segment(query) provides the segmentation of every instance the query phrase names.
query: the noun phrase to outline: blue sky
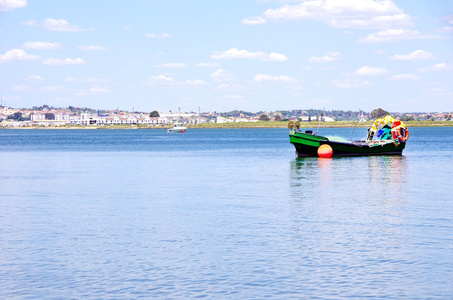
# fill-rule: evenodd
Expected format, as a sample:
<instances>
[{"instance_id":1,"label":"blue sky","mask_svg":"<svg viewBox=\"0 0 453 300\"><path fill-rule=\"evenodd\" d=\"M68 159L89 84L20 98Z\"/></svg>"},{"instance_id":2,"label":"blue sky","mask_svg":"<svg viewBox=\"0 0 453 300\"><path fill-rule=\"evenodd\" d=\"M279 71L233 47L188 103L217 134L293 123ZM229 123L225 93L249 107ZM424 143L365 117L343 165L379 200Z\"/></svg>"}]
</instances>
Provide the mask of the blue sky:
<instances>
[{"instance_id":1,"label":"blue sky","mask_svg":"<svg viewBox=\"0 0 453 300\"><path fill-rule=\"evenodd\" d=\"M392 112L453 112L453 0L304 0L133 0L129 1L85 0L0 0L0 94L3 102L12 107L28 107L46 104L57 107L76 106L100 109L117 109L144 111L221 111L242 110L254 112L297 109L360 110L370 111L379 107Z\"/></svg>"}]
</instances>

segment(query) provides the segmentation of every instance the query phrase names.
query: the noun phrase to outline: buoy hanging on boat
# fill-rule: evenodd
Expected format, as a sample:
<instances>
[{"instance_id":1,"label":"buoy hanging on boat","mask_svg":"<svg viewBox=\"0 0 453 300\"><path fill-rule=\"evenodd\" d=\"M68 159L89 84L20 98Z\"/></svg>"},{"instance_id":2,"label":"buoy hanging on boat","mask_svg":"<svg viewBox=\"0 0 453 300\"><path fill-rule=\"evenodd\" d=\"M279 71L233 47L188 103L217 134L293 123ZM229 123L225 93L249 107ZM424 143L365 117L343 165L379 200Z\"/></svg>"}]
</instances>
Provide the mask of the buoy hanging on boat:
<instances>
[{"instance_id":1,"label":"buoy hanging on boat","mask_svg":"<svg viewBox=\"0 0 453 300\"><path fill-rule=\"evenodd\" d=\"M318 148L317 152L319 157L324 158L330 158L333 154L333 150L331 146L327 144L323 144Z\"/></svg>"},{"instance_id":2,"label":"buoy hanging on boat","mask_svg":"<svg viewBox=\"0 0 453 300\"><path fill-rule=\"evenodd\" d=\"M290 120L287 125L288 129L293 130L294 126L295 126L295 122L291 120Z\"/></svg>"},{"instance_id":3,"label":"buoy hanging on boat","mask_svg":"<svg viewBox=\"0 0 453 300\"><path fill-rule=\"evenodd\" d=\"M401 142L405 142L408 140L409 136L409 132L406 126L403 122L399 121L396 121L392 127L391 131L393 139L397 140Z\"/></svg>"}]
</instances>

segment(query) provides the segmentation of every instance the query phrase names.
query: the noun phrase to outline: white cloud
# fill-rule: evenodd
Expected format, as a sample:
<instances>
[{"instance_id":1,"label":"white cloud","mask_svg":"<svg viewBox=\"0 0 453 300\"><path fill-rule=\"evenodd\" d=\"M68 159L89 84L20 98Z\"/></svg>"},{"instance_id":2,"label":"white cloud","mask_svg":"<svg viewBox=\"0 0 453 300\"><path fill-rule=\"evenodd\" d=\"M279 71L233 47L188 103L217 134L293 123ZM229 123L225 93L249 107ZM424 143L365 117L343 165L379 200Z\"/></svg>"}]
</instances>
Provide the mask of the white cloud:
<instances>
[{"instance_id":1,"label":"white cloud","mask_svg":"<svg viewBox=\"0 0 453 300\"><path fill-rule=\"evenodd\" d=\"M15 91L23 91L27 89L27 86L23 85L17 85L19 86L14 86L13 89Z\"/></svg>"},{"instance_id":2,"label":"white cloud","mask_svg":"<svg viewBox=\"0 0 453 300\"><path fill-rule=\"evenodd\" d=\"M453 68L445 63L438 63L440 64L433 65L426 68L423 68L418 71L423 72L432 72L443 71L450 70Z\"/></svg>"},{"instance_id":3,"label":"white cloud","mask_svg":"<svg viewBox=\"0 0 453 300\"><path fill-rule=\"evenodd\" d=\"M107 48L100 46L92 45L88 45L90 46L78 46L79 49L83 51L102 51L107 50Z\"/></svg>"},{"instance_id":4,"label":"white cloud","mask_svg":"<svg viewBox=\"0 0 453 300\"><path fill-rule=\"evenodd\" d=\"M340 53L338 52L328 52L328 53L321 57L313 56L308 59L310 62L317 63L325 63L335 61L340 59Z\"/></svg>"},{"instance_id":5,"label":"white cloud","mask_svg":"<svg viewBox=\"0 0 453 300\"><path fill-rule=\"evenodd\" d=\"M355 71L355 74L361 76L369 76L380 75L384 75L388 73L388 71L384 68L375 68L367 66L363 66Z\"/></svg>"},{"instance_id":6,"label":"white cloud","mask_svg":"<svg viewBox=\"0 0 453 300\"><path fill-rule=\"evenodd\" d=\"M218 86L217 85L216 89L223 90L224 90L224 91L229 89L230 88L230 84L222 84Z\"/></svg>"},{"instance_id":7,"label":"white cloud","mask_svg":"<svg viewBox=\"0 0 453 300\"><path fill-rule=\"evenodd\" d=\"M199 64L195 64L195 66L202 67L213 67L220 68L221 66L220 64L216 63L197 63Z\"/></svg>"},{"instance_id":8,"label":"white cloud","mask_svg":"<svg viewBox=\"0 0 453 300\"><path fill-rule=\"evenodd\" d=\"M156 67L167 68L183 68L187 67L187 64L185 63L164 63L166 64L156 65Z\"/></svg>"},{"instance_id":9,"label":"white cloud","mask_svg":"<svg viewBox=\"0 0 453 300\"><path fill-rule=\"evenodd\" d=\"M20 49L13 49L8 51L4 54L0 54L0 63L15 61L31 61L40 59L40 57L36 55L27 54L24 50Z\"/></svg>"},{"instance_id":10,"label":"white cloud","mask_svg":"<svg viewBox=\"0 0 453 300\"><path fill-rule=\"evenodd\" d=\"M261 17L250 17L242 20L242 24L251 25L257 25L267 23L266 19Z\"/></svg>"},{"instance_id":11,"label":"white cloud","mask_svg":"<svg viewBox=\"0 0 453 300\"><path fill-rule=\"evenodd\" d=\"M89 78L85 79L86 82L95 83L104 82L108 82L108 80L107 79L99 78Z\"/></svg>"},{"instance_id":12,"label":"white cloud","mask_svg":"<svg viewBox=\"0 0 453 300\"><path fill-rule=\"evenodd\" d=\"M399 55L395 55L389 58L392 60L416 60L433 59L434 57L434 55L429 52L422 50L417 50L408 54Z\"/></svg>"},{"instance_id":13,"label":"white cloud","mask_svg":"<svg viewBox=\"0 0 453 300\"><path fill-rule=\"evenodd\" d=\"M228 50L223 52L218 51L213 53L211 56L212 59L258 59L262 61L276 61L281 62L289 60L285 55L273 52L269 54L262 52L250 52L246 50L240 50L236 48L232 48Z\"/></svg>"},{"instance_id":14,"label":"white cloud","mask_svg":"<svg viewBox=\"0 0 453 300\"><path fill-rule=\"evenodd\" d=\"M389 30L378 31L380 32L373 33L365 37L358 40L361 43L370 43L391 42L397 42L401 40L425 39L439 39L439 36L429 35L423 34L416 30L396 29L387 29Z\"/></svg>"},{"instance_id":15,"label":"white cloud","mask_svg":"<svg viewBox=\"0 0 453 300\"><path fill-rule=\"evenodd\" d=\"M450 98L453 97L453 92L447 89L440 87L438 88L432 88L430 91L431 94L437 97L446 97Z\"/></svg>"},{"instance_id":16,"label":"white cloud","mask_svg":"<svg viewBox=\"0 0 453 300\"><path fill-rule=\"evenodd\" d=\"M173 78L169 76L164 74L161 74L156 76L152 76L145 84L152 87L162 87L183 88L190 88L199 87L204 85L207 84L205 81L198 79L182 81L177 81L173 79Z\"/></svg>"},{"instance_id":17,"label":"white cloud","mask_svg":"<svg viewBox=\"0 0 453 300\"><path fill-rule=\"evenodd\" d=\"M11 11L18 8L22 8L27 6L27 1L25 0L0 0L0 11Z\"/></svg>"},{"instance_id":18,"label":"white cloud","mask_svg":"<svg viewBox=\"0 0 453 300\"><path fill-rule=\"evenodd\" d=\"M108 79L102 78L91 77L89 78L78 80L72 77L66 77L64 80L64 82L80 82L97 83L103 83L108 82Z\"/></svg>"},{"instance_id":19,"label":"white cloud","mask_svg":"<svg viewBox=\"0 0 453 300\"><path fill-rule=\"evenodd\" d=\"M174 82L173 78L163 74L159 74L161 75L153 76L146 82L146 85L151 86L158 86L174 84Z\"/></svg>"},{"instance_id":20,"label":"white cloud","mask_svg":"<svg viewBox=\"0 0 453 300\"><path fill-rule=\"evenodd\" d=\"M404 81L408 81L419 80L420 78L420 77L414 74L396 74L389 77L389 80Z\"/></svg>"},{"instance_id":21,"label":"white cloud","mask_svg":"<svg viewBox=\"0 0 453 300\"><path fill-rule=\"evenodd\" d=\"M202 80L197 79L195 80L186 80L185 83L189 85L198 86L207 84L206 83L206 82Z\"/></svg>"},{"instance_id":22,"label":"white cloud","mask_svg":"<svg viewBox=\"0 0 453 300\"><path fill-rule=\"evenodd\" d=\"M69 24L69 22L63 19L51 19L49 18L44 21L43 26L45 28L52 31L57 31L74 32L85 31L85 30L75 25L73 25Z\"/></svg>"},{"instance_id":23,"label":"white cloud","mask_svg":"<svg viewBox=\"0 0 453 300\"><path fill-rule=\"evenodd\" d=\"M235 78L234 74L229 73L226 71L222 69L219 69L209 75L215 82L222 82L235 80Z\"/></svg>"},{"instance_id":24,"label":"white cloud","mask_svg":"<svg viewBox=\"0 0 453 300\"><path fill-rule=\"evenodd\" d=\"M162 81L173 82L173 78L169 77L165 75L158 75L156 76L152 76L151 79L154 80Z\"/></svg>"},{"instance_id":25,"label":"white cloud","mask_svg":"<svg viewBox=\"0 0 453 300\"><path fill-rule=\"evenodd\" d=\"M287 4L277 9L269 9L262 14L265 20L283 21L292 20L301 21L310 20L323 22L334 28L383 28L405 27L412 26L412 18L406 14L390 0L379 1L369 0L308 0L301 3L291 5Z\"/></svg>"},{"instance_id":26,"label":"white cloud","mask_svg":"<svg viewBox=\"0 0 453 300\"><path fill-rule=\"evenodd\" d=\"M110 90L105 88L93 87L88 89L83 89L76 93L76 95L81 96L90 96L94 95L105 94L110 93Z\"/></svg>"},{"instance_id":27,"label":"white cloud","mask_svg":"<svg viewBox=\"0 0 453 300\"><path fill-rule=\"evenodd\" d=\"M81 58L74 58L76 59L68 58L62 59L52 58L48 58L43 61L44 64L49 65L77 65L86 64L86 62Z\"/></svg>"},{"instance_id":28,"label":"white cloud","mask_svg":"<svg viewBox=\"0 0 453 300\"><path fill-rule=\"evenodd\" d=\"M28 20L30 21L26 21L22 22L23 25L30 26L35 26L39 25L39 22L35 20Z\"/></svg>"},{"instance_id":29,"label":"white cloud","mask_svg":"<svg viewBox=\"0 0 453 300\"><path fill-rule=\"evenodd\" d=\"M172 36L169 34L165 33L161 34L149 33L145 35L145 37L150 38L169 38Z\"/></svg>"},{"instance_id":30,"label":"white cloud","mask_svg":"<svg viewBox=\"0 0 453 300\"><path fill-rule=\"evenodd\" d=\"M264 59L268 57L267 53L261 52L250 52L246 50L240 50L236 48L230 48L232 49L222 52L216 52L211 55L212 60L213 59L239 59L237 58L244 59Z\"/></svg>"},{"instance_id":31,"label":"white cloud","mask_svg":"<svg viewBox=\"0 0 453 300\"><path fill-rule=\"evenodd\" d=\"M60 92L64 91L64 88L61 86L44 86L46 87L42 87L40 91L43 92Z\"/></svg>"},{"instance_id":32,"label":"white cloud","mask_svg":"<svg viewBox=\"0 0 453 300\"><path fill-rule=\"evenodd\" d=\"M94 94L103 94L111 92L109 90L109 89L104 88L92 87L94 88L90 88L89 91Z\"/></svg>"},{"instance_id":33,"label":"white cloud","mask_svg":"<svg viewBox=\"0 0 453 300\"><path fill-rule=\"evenodd\" d=\"M269 54L269 57L264 61L270 61L283 62L288 60L288 59L285 55L273 52Z\"/></svg>"},{"instance_id":34,"label":"white cloud","mask_svg":"<svg viewBox=\"0 0 453 300\"><path fill-rule=\"evenodd\" d=\"M50 50L61 49L61 47L60 43L56 42L44 42L39 41L35 42L27 42L23 44L23 46L25 49L44 50Z\"/></svg>"},{"instance_id":35,"label":"white cloud","mask_svg":"<svg viewBox=\"0 0 453 300\"><path fill-rule=\"evenodd\" d=\"M451 34L453 33L453 26L444 26L440 31L444 33Z\"/></svg>"},{"instance_id":36,"label":"white cloud","mask_svg":"<svg viewBox=\"0 0 453 300\"><path fill-rule=\"evenodd\" d=\"M40 81L44 81L44 78L38 75L30 75L32 76L28 76L27 79L29 81L33 81L35 82Z\"/></svg>"},{"instance_id":37,"label":"white cloud","mask_svg":"<svg viewBox=\"0 0 453 300\"><path fill-rule=\"evenodd\" d=\"M275 82L284 82L289 83L296 82L297 80L288 76L283 75L277 76L271 76L267 74L257 74L253 79L253 81L258 82L264 82L268 81Z\"/></svg>"},{"instance_id":38,"label":"white cloud","mask_svg":"<svg viewBox=\"0 0 453 300\"><path fill-rule=\"evenodd\" d=\"M374 85L372 82L368 81L362 81L357 79L349 78L348 79L340 80L336 80L332 82L333 86L339 88L357 88L373 86Z\"/></svg>"},{"instance_id":39,"label":"white cloud","mask_svg":"<svg viewBox=\"0 0 453 300\"><path fill-rule=\"evenodd\" d=\"M453 24L453 15L449 15L451 16L446 17L447 21L449 24Z\"/></svg>"}]
</instances>

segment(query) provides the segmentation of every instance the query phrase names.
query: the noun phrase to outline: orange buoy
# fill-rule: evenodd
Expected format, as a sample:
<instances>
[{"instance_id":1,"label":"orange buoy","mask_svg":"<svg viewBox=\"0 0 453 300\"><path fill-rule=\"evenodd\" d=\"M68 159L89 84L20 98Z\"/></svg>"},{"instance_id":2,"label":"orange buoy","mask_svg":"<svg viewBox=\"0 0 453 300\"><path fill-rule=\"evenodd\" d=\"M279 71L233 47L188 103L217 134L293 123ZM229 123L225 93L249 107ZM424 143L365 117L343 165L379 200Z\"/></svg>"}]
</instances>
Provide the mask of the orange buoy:
<instances>
[{"instance_id":1,"label":"orange buoy","mask_svg":"<svg viewBox=\"0 0 453 300\"><path fill-rule=\"evenodd\" d=\"M333 150L331 146L327 144L324 144L320 146L317 151L319 157L324 158L330 158L332 156L333 152Z\"/></svg>"}]
</instances>

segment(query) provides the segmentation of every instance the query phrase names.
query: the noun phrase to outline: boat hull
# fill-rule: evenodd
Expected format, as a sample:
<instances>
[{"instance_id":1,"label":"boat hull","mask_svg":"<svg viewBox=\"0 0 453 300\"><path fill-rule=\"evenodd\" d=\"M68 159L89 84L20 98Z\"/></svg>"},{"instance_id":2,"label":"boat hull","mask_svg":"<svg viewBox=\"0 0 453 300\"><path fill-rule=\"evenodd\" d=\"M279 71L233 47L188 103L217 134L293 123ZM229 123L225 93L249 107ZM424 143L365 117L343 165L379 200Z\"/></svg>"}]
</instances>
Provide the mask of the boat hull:
<instances>
[{"instance_id":1,"label":"boat hull","mask_svg":"<svg viewBox=\"0 0 453 300\"><path fill-rule=\"evenodd\" d=\"M186 129L167 129L167 132L180 133L184 133Z\"/></svg>"},{"instance_id":2,"label":"boat hull","mask_svg":"<svg viewBox=\"0 0 453 300\"><path fill-rule=\"evenodd\" d=\"M290 141L295 147L297 157L318 157L318 149L321 145L326 144L332 148L332 156L366 156L389 155L402 155L402 152L405 147L405 142L395 142L375 141L370 143L359 141L355 141L346 143L331 141L328 138L300 132L290 132Z\"/></svg>"}]
</instances>

